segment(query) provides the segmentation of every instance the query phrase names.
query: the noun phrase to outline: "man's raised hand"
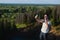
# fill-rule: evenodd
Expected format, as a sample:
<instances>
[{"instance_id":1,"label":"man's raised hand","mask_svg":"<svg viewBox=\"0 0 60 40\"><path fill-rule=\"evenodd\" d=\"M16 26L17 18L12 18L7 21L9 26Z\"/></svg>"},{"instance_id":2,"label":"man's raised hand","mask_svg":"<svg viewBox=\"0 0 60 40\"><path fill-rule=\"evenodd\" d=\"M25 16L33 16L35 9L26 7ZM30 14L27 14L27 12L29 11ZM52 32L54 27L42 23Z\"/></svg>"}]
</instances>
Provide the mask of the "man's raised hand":
<instances>
[{"instance_id":1,"label":"man's raised hand","mask_svg":"<svg viewBox=\"0 0 60 40\"><path fill-rule=\"evenodd\" d=\"M35 17L35 20L38 16L37 14Z\"/></svg>"}]
</instances>

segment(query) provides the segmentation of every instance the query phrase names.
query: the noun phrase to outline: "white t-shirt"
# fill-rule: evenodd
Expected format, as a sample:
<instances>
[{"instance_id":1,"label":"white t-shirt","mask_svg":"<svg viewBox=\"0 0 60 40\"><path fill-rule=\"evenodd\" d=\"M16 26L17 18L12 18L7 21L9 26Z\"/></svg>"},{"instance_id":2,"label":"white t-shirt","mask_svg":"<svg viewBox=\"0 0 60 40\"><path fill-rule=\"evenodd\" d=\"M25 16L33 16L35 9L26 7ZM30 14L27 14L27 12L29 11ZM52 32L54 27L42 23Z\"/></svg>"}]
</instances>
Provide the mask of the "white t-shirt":
<instances>
[{"instance_id":1,"label":"white t-shirt","mask_svg":"<svg viewBox=\"0 0 60 40\"><path fill-rule=\"evenodd\" d=\"M43 22L41 30L41 32L46 33L50 32L49 31L49 29L50 28L46 27L47 26L45 22ZM52 25L51 24L51 23L52 22L48 21L48 25ZM52 26L48 26L50 27Z\"/></svg>"}]
</instances>

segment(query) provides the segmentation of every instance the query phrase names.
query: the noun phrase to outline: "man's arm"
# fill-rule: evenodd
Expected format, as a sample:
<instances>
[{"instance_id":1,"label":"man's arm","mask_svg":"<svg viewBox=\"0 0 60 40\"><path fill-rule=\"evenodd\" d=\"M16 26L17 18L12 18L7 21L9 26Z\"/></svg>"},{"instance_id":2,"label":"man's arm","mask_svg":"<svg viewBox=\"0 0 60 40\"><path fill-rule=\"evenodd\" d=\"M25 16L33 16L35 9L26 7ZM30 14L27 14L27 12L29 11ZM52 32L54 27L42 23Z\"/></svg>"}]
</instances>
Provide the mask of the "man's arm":
<instances>
[{"instance_id":1,"label":"man's arm","mask_svg":"<svg viewBox=\"0 0 60 40\"><path fill-rule=\"evenodd\" d=\"M39 18L38 20L38 15L36 15L35 18L37 22L42 23L42 22Z\"/></svg>"},{"instance_id":2,"label":"man's arm","mask_svg":"<svg viewBox=\"0 0 60 40\"><path fill-rule=\"evenodd\" d=\"M48 21L46 19L46 23L45 21L46 24L46 27L48 27Z\"/></svg>"},{"instance_id":3,"label":"man's arm","mask_svg":"<svg viewBox=\"0 0 60 40\"><path fill-rule=\"evenodd\" d=\"M51 31L51 27L52 25L50 21L49 22L49 31Z\"/></svg>"}]
</instances>

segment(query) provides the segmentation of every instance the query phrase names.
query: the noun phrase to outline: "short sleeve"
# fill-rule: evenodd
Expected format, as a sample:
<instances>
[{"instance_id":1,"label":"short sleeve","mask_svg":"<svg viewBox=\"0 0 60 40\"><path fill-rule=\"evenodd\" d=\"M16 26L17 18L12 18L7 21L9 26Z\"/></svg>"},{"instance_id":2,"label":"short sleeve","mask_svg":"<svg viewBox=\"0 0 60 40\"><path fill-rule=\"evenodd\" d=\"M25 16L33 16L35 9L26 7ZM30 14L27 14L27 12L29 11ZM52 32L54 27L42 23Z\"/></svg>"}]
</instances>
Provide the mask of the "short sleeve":
<instances>
[{"instance_id":1,"label":"short sleeve","mask_svg":"<svg viewBox=\"0 0 60 40\"><path fill-rule=\"evenodd\" d=\"M49 20L48 25L51 26L51 22Z\"/></svg>"}]
</instances>

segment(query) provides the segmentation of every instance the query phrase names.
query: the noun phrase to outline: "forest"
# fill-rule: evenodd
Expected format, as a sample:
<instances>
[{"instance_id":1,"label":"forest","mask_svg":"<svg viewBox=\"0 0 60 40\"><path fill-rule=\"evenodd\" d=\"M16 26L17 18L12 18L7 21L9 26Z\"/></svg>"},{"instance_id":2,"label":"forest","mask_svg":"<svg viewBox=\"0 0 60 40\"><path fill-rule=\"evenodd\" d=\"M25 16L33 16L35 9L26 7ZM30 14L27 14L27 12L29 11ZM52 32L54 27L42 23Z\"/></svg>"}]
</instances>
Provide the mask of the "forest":
<instances>
[{"instance_id":1,"label":"forest","mask_svg":"<svg viewBox=\"0 0 60 40\"><path fill-rule=\"evenodd\" d=\"M42 19L45 13L48 14L49 20L51 21L52 25L52 29L50 33L54 34L55 36L58 35L60 35L60 33L59 34L60 28L60 6L47 6L33 5L28 6L30 5L28 5L24 6L26 5L21 6L23 5L14 5L16 6L12 5L3 5L5 6L1 5L0 6L0 36L1 34L0 38L8 37L6 36L9 35L16 33L20 33L20 34L24 33L28 35L29 35L29 36L34 35L37 37L38 33L39 35L39 31L41 27L41 25L40 24L36 22L35 18L34 18L37 13L39 15L39 19L40 17ZM58 38L55 39L59 40L60 37ZM52 39L50 40L56 40L54 39L50 38ZM32 34L30 35L28 34ZM27 33L25 33L25 32L26 32ZM36 34L34 34L34 33L35 33Z\"/></svg>"}]
</instances>

